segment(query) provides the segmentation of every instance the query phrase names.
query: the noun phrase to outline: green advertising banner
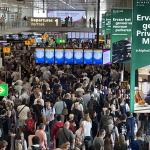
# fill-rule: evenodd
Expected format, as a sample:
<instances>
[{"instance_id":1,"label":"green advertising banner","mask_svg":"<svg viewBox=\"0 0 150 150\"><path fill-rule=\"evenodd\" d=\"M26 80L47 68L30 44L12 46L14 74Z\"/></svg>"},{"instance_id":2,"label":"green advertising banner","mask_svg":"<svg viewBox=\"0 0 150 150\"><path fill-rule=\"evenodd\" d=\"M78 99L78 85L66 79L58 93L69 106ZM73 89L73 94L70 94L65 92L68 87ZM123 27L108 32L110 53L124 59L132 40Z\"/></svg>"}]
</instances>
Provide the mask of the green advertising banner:
<instances>
[{"instance_id":1,"label":"green advertising banner","mask_svg":"<svg viewBox=\"0 0 150 150\"><path fill-rule=\"evenodd\" d=\"M132 41L132 50L131 69L131 83L130 81L131 87L131 97L130 104L131 112L144 113L150 113L150 1L144 0L133 0L133 18Z\"/></svg>"},{"instance_id":2,"label":"green advertising banner","mask_svg":"<svg viewBox=\"0 0 150 150\"><path fill-rule=\"evenodd\" d=\"M106 12L105 15L105 34L106 48L109 49L110 49L111 45L111 12Z\"/></svg>"},{"instance_id":3,"label":"green advertising banner","mask_svg":"<svg viewBox=\"0 0 150 150\"><path fill-rule=\"evenodd\" d=\"M8 96L8 84L3 83L1 84L0 85L0 96Z\"/></svg>"},{"instance_id":4,"label":"green advertising banner","mask_svg":"<svg viewBox=\"0 0 150 150\"><path fill-rule=\"evenodd\" d=\"M104 37L105 39L105 14L102 14L102 20L101 24L102 34Z\"/></svg>"},{"instance_id":5,"label":"green advertising banner","mask_svg":"<svg viewBox=\"0 0 150 150\"><path fill-rule=\"evenodd\" d=\"M111 16L111 21L112 19L111 25L112 23L111 30L111 40L112 58L112 62L116 63L120 63L129 61L131 57L131 43L132 25L132 10L130 9L112 9Z\"/></svg>"}]
</instances>

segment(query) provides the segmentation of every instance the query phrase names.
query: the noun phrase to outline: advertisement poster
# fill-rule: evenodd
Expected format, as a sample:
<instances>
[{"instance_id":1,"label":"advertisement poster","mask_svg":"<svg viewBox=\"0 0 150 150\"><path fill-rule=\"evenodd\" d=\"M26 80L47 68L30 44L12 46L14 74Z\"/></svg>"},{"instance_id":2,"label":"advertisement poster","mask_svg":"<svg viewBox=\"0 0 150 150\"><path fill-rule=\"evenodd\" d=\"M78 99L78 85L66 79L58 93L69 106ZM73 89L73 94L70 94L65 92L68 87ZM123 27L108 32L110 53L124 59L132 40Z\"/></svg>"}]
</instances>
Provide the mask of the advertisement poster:
<instances>
[{"instance_id":1,"label":"advertisement poster","mask_svg":"<svg viewBox=\"0 0 150 150\"><path fill-rule=\"evenodd\" d=\"M104 37L105 39L105 14L102 14L102 23L101 21L102 34Z\"/></svg>"},{"instance_id":2,"label":"advertisement poster","mask_svg":"<svg viewBox=\"0 0 150 150\"><path fill-rule=\"evenodd\" d=\"M130 9L112 9L112 24L111 28L112 34L111 32L111 37L112 61L114 63L119 63L128 62L130 60L131 56L131 44L132 26L132 10Z\"/></svg>"},{"instance_id":3,"label":"advertisement poster","mask_svg":"<svg viewBox=\"0 0 150 150\"><path fill-rule=\"evenodd\" d=\"M64 62L64 50L62 49L55 49L55 63L58 64L63 64Z\"/></svg>"},{"instance_id":4,"label":"advertisement poster","mask_svg":"<svg viewBox=\"0 0 150 150\"><path fill-rule=\"evenodd\" d=\"M93 64L103 64L102 57L102 50L94 50L93 59Z\"/></svg>"},{"instance_id":5,"label":"advertisement poster","mask_svg":"<svg viewBox=\"0 0 150 150\"><path fill-rule=\"evenodd\" d=\"M65 49L65 64L73 64L74 63L73 56L74 58L73 53L73 49Z\"/></svg>"},{"instance_id":6,"label":"advertisement poster","mask_svg":"<svg viewBox=\"0 0 150 150\"><path fill-rule=\"evenodd\" d=\"M104 36L105 42L106 42L105 47L109 49L111 48L111 12L106 12L105 15L105 38Z\"/></svg>"},{"instance_id":7,"label":"advertisement poster","mask_svg":"<svg viewBox=\"0 0 150 150\"><path fill-rule=\"evenodd\" d=\"M84 64L93 64L93 50L91 49L85 49L84 52Z\"/></svg>"},{"instance_id":8,"label":"advertisement poster","mask_svg":"<svg viewBox=\"0 0 150 150\"><path fill-rule=\"evenodd\" d=\"M131 97L130 104L131 112L142 113L150 113L150 12L149 14L150 6L150 2L145 0L133 0L133 25L134 27L132 31L132 50L131 69L131 80L130 84L131 90L131 94L130 92Z\"/></svg>"},{"instance_id":9,"label":"advertisement poster","mask_svg":"<svg viewBox=\"0 0 150 150\"><path fill-rule=\"evenodd\" d=\"M45 63L52 64L54 63L54 49L47 49L49 48L45 49Z\"/></svg>"},{"instance_id":10,"label":"advertisement poster","mask_svg":"<svg viewBox=\"0 0 150 150\"><path fill-rule=\"evenodd\" d=\"M35 51L35 59L36 63L44 63L45 62L44 55L44 48L36 48Z\"/></svg>"},{"instance_id":11,"label":"advertisement poster","mask_svg":"<svg viewBox=\"0 0 150 150\"><path fill-rule=\"evenodd\" d=\"M81 49L75 49L74 52L74 64L83 64L83 50Z\"/></svg>"},{"instance_id":12,"label":"advertisement poster","mask_svg":"<svg viewBox=\"0 0 150 150\"><path fill-rule=\"evenodd\" d=\"M73 23L78 23L82 22L82 19L85 18L86 18L86 11L82 10L74 10L76 11L72 10L48 10L48 14L46 15L49 17L53 17L51 18L56 17L61 18L62 21L65 21L65 18L69 16L70 17L72 17Z\"/></svg>"},{"instance_id":13,"label":"advertisement poster","mask_svg":"<svg viewBox=\"0 0 150 150\"><path fill-rule=\"evenodd\" d=\"M110 57L111 59L110 54L110 50L103 50L103 64L110 64L111 62Z\"/></svg>"}]
</instances>

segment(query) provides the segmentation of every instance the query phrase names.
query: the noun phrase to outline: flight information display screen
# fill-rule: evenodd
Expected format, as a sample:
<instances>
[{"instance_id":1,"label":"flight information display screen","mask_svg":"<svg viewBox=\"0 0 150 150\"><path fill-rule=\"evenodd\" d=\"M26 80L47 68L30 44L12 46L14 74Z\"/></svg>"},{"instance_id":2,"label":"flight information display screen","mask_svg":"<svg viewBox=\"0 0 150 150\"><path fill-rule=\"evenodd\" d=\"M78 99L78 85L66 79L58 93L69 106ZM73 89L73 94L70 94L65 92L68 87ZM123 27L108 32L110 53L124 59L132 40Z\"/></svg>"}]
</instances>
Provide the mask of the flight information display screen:
<instances>
[{"instance_id":1,"label":"flight information display screen","mask_svg":"<svg viewBox=\"0 0 150 150\"><path fill-rule=\"evenodd\" d=\"M83 49L75 49L74 52L74 64L83 64Z\"/></svg>"},{"instance_id":2,"label":"flight information display screen","mask_svg":"<svg viewBox=\"0 0 150 150\"><path fill-rule=\"evenodd\" d=\"M102 50L94 50L93 59L93 64L103 64L102 55Z\"/></svg>"},{"instance_id":3,"label":"flight information display screen","mask_svg":"<svg viewBox=\"0 0 150 150\"><path fill-rule=\"evenodd\" d=\"M73 53L73 49L66 49L65 52L65 64L73 64L74 63L74 59L73 56L74 58Z\"/></svg>"},{"instance_id":4,"label":"flight information display screen","mask_svg":"<svg viewBox=\"0 0 150 150\"><path fill-rule=\"evenodd\" d=\"M45 63L52 64L54 63L54 49L47 49L49 48L45 49Z\"/></svg>"},{"instance_id":5,"label":"flight information display screen","mask_svg":"<svg viewBox=\"0 0 150 150\"><path fill-rule=\"evenodd\" d=\"M93 64L93 50L91 49L85 49L84 52L84 64Z\"/></svg>"},{"instance_id":6,"label":"flight information display screen","mask_svg":"<svg viewBox=\"0 0 150 150\"><path fill-rule=\"evenodd\" d=\"M45 63L44 54L44 48L36 48L35 51L35 59L36 63Z\"/></svg>"},{"instance_id":7,"label":"flight information display screen","mask_svg":"<svg viewBox=\"0 0 150 150\"><path fill-rule=\"evenodd\" d=\"M55 63L58 64L63 64L64 62L64 49L55 49Z\"/></svg>"}]
</instances>

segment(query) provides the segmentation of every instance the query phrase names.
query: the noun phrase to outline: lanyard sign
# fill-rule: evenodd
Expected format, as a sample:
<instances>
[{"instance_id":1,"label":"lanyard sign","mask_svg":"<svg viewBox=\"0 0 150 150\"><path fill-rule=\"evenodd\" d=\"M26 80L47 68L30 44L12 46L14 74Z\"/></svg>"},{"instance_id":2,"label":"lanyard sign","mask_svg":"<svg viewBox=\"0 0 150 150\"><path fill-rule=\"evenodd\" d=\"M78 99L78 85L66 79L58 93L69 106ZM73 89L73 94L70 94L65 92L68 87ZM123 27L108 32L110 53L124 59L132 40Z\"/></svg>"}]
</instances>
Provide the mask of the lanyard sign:
<instances>
[{"instance_id":1,"label":"lanyard sign","mask_svg":"<svg viewBox=\"0 0 150 150\"><path fill-rule=\"evenodd\" d=\"M3 53L10 53L10 47L4 47L3 49Z\"/></svg>"},{"instance_id":2,"label":"lanyard sign","mask_svg":"<svg viewBox=\"0 0 150 150\"><path fill-rule=\"evenodd\" d=\"M30 39L30 43L33 44L37 41L34 39Z\"/></svg>"},{"instance_id":3,"label":"lanyard sign","mask_svg":"<svg viewBox=\"0 0 150 150\"><path fill-rule=\"evenodd\" d=\"M0 85L0 96L8 96L8 84L3 83L1 84Z\"/></svg>"},{"instance_id":4,"label":"lanyard sign","mask_svg":"<svg viewBox=\"0 0 150 150\"><path fill-rule=\"evenodd\" d=\"M42 34L42 39L46 39L50 36L48 34L44 34L43 36Z\"/></svg>"},{"instance_id":5,"label":"lanyard sign","mask_svg":"<svg viewBox=\"0 0 150 150\"><path fill-rule=\"evenodd\" d=\"M131 69L131 73L130 77L131 77L130 83L131 91L130 95L131 97L130 104L131 112L146 113L150 113L149 97L149 90L145 91L148 87L149 83L148 81L143 82L139 82L144 79L148 80L150 72L150 12L150 1L148 0L133 0L133 20L132 39L132 50ZM143 98L141 93L139 92L144 93L144 97Z\"/></svg>"},{"instance_id":6,"label":"lanyard sign","mask_svg":"<svg viewBox=\"0 0 150 150\"><path fill-rule=\"evenodd\" d=\"M26 40L25 43L25 45L29 46L30 44L31 46L31 41L30 40Z\"/></svg>"}]
</instances>

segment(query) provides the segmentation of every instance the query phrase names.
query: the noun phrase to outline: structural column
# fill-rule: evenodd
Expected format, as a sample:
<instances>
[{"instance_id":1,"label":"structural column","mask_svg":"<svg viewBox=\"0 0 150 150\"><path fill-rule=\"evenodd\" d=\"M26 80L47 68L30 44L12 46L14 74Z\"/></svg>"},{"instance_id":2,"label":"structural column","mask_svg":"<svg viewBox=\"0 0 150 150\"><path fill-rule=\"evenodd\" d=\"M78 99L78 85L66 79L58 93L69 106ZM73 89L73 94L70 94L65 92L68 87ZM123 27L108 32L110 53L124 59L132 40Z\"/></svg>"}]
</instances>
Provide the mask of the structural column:
<instances>
[{"instance_id":1,"label":"structural column","mask_svg":"<svg viewBox=\"0 0 150 150\"><path fill-rule=\"evenodd\" d=\"M99 29L100 15L100 0L97 0L97 50L99 47Z\"/></svg>"}]
</instances>

